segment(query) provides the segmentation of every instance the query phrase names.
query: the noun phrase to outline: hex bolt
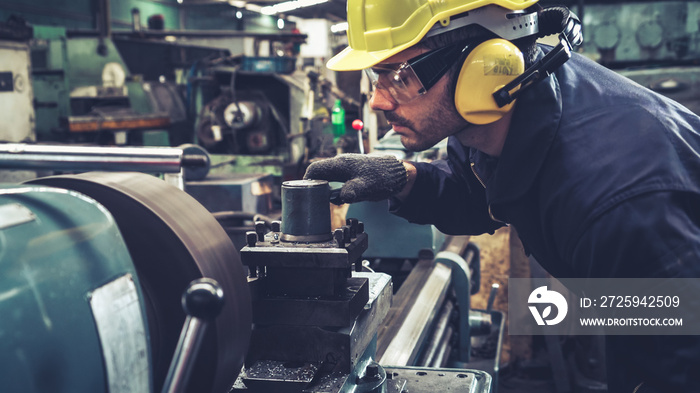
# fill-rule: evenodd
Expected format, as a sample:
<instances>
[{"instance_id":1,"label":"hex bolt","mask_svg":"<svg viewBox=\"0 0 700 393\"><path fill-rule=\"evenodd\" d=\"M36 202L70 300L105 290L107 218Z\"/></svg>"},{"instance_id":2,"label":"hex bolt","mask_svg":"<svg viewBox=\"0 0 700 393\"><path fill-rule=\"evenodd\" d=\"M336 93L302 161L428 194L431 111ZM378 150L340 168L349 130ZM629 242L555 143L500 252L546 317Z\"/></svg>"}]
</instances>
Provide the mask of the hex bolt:
<instances>
[{"instance_id":1,"label":"hex bolt","mask_svg":"<svg viewBox=\"0 0 700 393\"><path fill-rule=\"evenodd\" d=\"M379 365L375 363L370 363L366 368L365 378L368 379L377 379L380 375L379 369Z\"/></svg>"},{"instance_id":2,"label":"hex bolt","mask_svg":"<svg viewBox=\"0 0 700 393\"><path fill-rule=\"evenodd\" d=\"M334 240L336 241L339 248L344 248L345 244L344 239L344 232L342 228L339 228L334 230L333 235Z\"/></svg>"},{"instance_id":3,"label":"hex bolt","mask_svg":"<svg viewBox=\"0 0 700 393\"><path fill-rule=\"evenodd\" d=\"M280 232L281 230L281 221L272 221L271 226L271 230L274 232Z\"/></svg>"},{"instance_id":4,"label":"hex bolt","mask_svg":"<svg viewBox=\"0 0 700 393\"><path fill-rule=\"evenodd\" d=\"M357 228L357 233L360 234L364 233L365 231L364 223L362 221L358 221Z\"/></svg>"},{"instance_id":5,"label":"hex bolt","mask_svg":"<svg viewBox=\"0 0 700 393\"><path fill-rule=\"evenodd\" d=\"M252 231L248 231L247 233L246 231L246 241L248 246L251 247L255 247L258 239L258 236L256 232Z\"/></svg>"},{"instance_id":6,"label":"hex bolt","mask_svg":"<svg viewBox=\"0 0 700 393\"><path fill-rule=\"evenodd\" d=\"M263 240L264 242L265 228L265 223L262 221L258 221L256 222L255 223L255 231L257 234L258 240L262 242Z\"/></svg>"}]
</instances>

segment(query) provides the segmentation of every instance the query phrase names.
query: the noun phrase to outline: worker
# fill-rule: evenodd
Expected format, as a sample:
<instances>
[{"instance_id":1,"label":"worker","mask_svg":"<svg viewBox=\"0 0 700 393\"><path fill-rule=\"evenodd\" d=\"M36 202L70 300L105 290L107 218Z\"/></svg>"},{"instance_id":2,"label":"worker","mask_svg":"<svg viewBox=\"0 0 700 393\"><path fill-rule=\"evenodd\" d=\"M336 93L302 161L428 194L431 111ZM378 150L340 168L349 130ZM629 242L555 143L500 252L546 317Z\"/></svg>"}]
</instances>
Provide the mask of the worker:
<instances>
[{"instance_id":1,"label":"worker","mask_svg":"<svg viewBox=\"0 0 700 393\"><path fill-rule=\"evenodd\" d=\"M331 70L366 70L375 88L368 105L383 114L407 150L422 151L448 137L447 159L429 163L401 161L389 156L345 154L310 164L304 178L344 182L338 203L389 199L389 210L413 223L432 224L446 234L473 235L492 232L504 225L514 226L527 252L555 277L700 277L700 118L679 104L642 87L569 49L581 40L580 21L565 7L542 8L535 0L348 0L348 47L327 62ZM607 336L606 341L608 390L615 393L688 392L700 390L700 336ZM536 43L537 37L560 32L560 44L553 47Z\"/></svg>"}]
</instances>

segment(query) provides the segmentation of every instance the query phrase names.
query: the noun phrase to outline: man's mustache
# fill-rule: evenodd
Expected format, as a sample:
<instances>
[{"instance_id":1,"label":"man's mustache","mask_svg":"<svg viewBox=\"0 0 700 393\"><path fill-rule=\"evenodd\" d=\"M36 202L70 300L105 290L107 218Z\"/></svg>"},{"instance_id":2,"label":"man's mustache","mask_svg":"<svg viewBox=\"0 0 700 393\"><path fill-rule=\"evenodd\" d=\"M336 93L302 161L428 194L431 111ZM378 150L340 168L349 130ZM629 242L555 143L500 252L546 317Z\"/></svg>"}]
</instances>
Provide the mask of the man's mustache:
<instances>
[{"instance_id":1,"label":"man's mustache","mask_svg":"<svg viewBox=\"0 0 700 393\"><path fill-rule=\"evenodd\" d=\"M413 124L407 119L399 115L398 115L393 111L385 111L384 114L387 121L399 126L401 126L413 129Z\"/></svg>"}]
</instances>

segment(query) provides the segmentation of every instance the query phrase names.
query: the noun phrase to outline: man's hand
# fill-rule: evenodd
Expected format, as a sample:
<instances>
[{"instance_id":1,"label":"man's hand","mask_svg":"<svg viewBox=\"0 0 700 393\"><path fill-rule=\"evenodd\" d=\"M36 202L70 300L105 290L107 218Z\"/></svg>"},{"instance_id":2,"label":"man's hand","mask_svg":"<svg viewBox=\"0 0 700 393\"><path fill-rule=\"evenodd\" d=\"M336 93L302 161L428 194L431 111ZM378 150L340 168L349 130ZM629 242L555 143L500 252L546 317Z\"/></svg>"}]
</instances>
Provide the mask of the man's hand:
<instances>
[{"instance_id":1,"label":"man's hand","mask_svg":"<svg viewBox=\"0 0 700 393\"><path fill-rule=\"evenodd\" d=\"M307 169L304 179L311 179L344 182L338 198L332 202L339 204L366 201L377 201L385 199L400 192L407 185L407 171L402 162L394 157L387 155L381 156L357 154L344 154L312 163Z\"/></svg>"}]
</instances>

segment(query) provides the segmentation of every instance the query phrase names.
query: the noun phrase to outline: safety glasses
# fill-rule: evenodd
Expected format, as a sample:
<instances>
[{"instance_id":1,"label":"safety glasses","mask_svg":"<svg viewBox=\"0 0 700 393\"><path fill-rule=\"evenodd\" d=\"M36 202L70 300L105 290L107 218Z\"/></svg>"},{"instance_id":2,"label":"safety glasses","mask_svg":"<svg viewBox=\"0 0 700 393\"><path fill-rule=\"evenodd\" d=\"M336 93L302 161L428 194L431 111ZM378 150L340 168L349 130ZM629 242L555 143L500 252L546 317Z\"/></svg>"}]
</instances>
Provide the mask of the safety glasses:
<instances>
[{"instance_id":1,"label":"safety glasses","mask_svg":"<svg viewBox=\"0 0 700 393\"><path fill-rule=\"evenodd\" d=\"M455 63L462 55L470 49L473 45L460 42L422 54L401 63L381 64L365 70L375 88L387 91L396 104L405 104L426 93Z\"/></svg>"}]
</instances>

